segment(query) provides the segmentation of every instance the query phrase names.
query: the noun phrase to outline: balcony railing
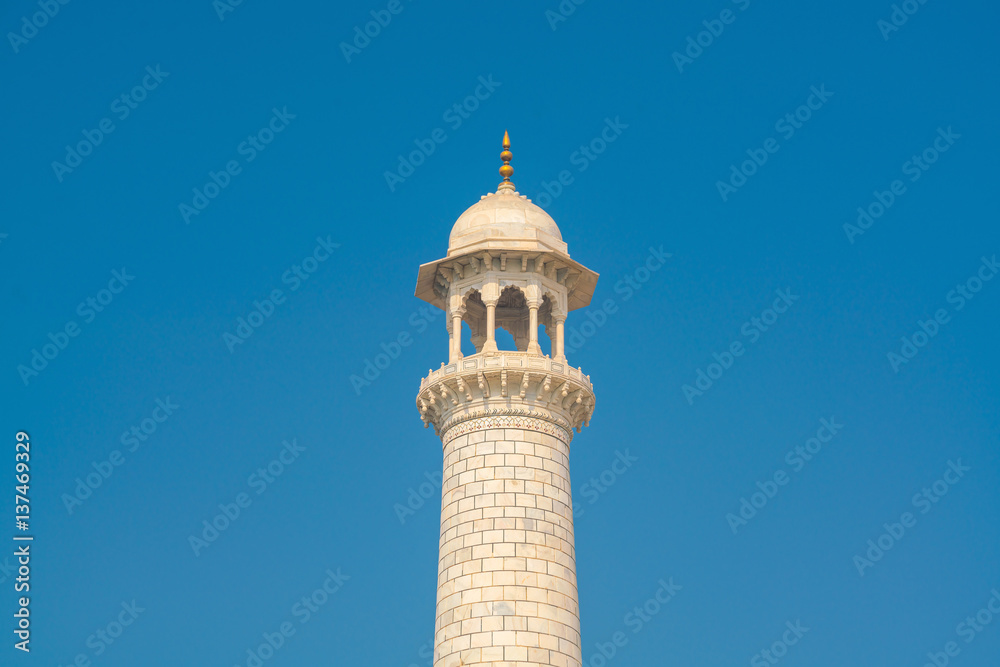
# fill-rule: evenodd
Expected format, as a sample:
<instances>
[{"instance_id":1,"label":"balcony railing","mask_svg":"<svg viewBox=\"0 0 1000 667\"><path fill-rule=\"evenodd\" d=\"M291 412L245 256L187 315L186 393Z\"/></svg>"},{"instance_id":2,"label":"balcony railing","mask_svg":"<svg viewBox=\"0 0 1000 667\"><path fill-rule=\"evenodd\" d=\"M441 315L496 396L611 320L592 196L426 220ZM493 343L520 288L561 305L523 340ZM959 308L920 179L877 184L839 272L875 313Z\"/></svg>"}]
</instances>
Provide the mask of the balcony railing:
<instances>
[{"instance_id":1,"label":"balcony railing","mask_svg":"<svg viewBox=\"0 0 1000 667\"><path fill-rule=\"evenodd\" d=\"M526 371L534 373L552 374L571 379L593 390L592 384L588 376L579 369L545 355L541 356L526 352L508 351L480 353L466 357L451 364L444 364L440 369L433 371L421 381L421 389L440 380L458 373L501 370Z\"/></svg>"}]
</instances>

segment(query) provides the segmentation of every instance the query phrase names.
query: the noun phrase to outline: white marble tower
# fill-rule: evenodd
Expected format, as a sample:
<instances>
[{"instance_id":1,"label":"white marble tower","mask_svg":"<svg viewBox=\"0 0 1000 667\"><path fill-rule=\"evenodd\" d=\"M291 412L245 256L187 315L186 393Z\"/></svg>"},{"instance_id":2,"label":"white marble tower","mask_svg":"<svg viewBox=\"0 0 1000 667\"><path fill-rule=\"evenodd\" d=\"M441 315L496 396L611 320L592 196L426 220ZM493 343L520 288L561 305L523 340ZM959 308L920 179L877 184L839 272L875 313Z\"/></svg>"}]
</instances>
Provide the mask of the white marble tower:
<instances>
[{"instance_id":1,"label":"white marble tower","mask_svg":"<svg viewBox=\"0 0 1000 667\"><path fill-rule=\"evenodd\" d=\"M572 435L588 424L596 401L589 376L569 365L564 352L564 326L568 312L589 305L599 275L571 259L555 221L513 187L509 138L505 132L500 173L504 179L496 192L487 194L460 216L451 232L447 257L421 266L415 295L445 311L449 338L448 362L422 380L416 403L426 427L433 425L443 444L443 478L434 667L578 667L582 665L569 458ZM497 326L511 333L517 350L499 350L494 334ZM462 322L468 324L476 354L462 356ZM551 342L551 355L543 354L537 336L542 325Z\"/></svg>"}]
</instances>

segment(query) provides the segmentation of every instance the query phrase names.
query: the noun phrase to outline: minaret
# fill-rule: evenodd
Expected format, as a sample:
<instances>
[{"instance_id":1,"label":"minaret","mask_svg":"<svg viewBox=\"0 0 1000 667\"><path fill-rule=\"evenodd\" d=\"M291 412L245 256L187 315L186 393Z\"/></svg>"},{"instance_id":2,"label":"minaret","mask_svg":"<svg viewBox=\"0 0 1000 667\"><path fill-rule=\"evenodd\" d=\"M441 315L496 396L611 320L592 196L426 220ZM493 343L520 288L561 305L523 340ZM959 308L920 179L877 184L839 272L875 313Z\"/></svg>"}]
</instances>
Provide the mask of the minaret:
<instances>
[{"instance_id":1,"label":"minaret","mask_svg":"<svg viewBox=\"0 0 1000 667\"><path fill-rule=\"evenodd\" d=\"M448 362L422 380L416 403L426 427L433 425L443 444L443 478L434 667L539 666L580 667L582 663L569 457L573 432L588 424L596 401L589 375L570 366L564 352L564 327L568 312L589 305L599 275L571 259L558 227L548 214L514 189L509 136L505 131L498 191L486 195L459 217L451 232L447 257L421 266L415 295L445 311L449 340ZM498 326L511 334L517 350L499 350L494 333ZM462 356L462 322L468 324L476 354ZM544 354L537 338L542 325L551 342L551 355Z\"/></svg>"}]
</instances>

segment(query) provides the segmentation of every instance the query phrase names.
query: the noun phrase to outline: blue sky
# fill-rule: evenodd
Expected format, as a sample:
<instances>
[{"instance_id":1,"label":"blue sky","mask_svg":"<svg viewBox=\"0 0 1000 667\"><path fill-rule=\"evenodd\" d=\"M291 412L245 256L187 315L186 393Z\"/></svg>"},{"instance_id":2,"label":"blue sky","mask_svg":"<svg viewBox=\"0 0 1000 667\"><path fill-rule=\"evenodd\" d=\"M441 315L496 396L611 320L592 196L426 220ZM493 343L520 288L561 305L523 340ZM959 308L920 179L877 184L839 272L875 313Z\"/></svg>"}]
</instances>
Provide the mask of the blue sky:
<instances>
[{"instance_id":1,"label":"blue sky","mask_svg":"<svg viewBox=\"0 0 1000 667\"><path fill-rule=\"evenodd\" d=\"M448 357L444 320L412 296L419 264L444 256L453 220L497 184L502 131L512 133L516 185L558 221L573 258L601 274L591 312L611 300L607 318L576 311L567 326L588 333L569 359L592 376L599 399L592 425L574 440L572 462L584 654L588 664L621 631L612 665L925 665L953 641L951 664L992 666L1000 652L1000 618L981 624L1000 579L1000 412L997 254L997 8L985 1L810 4L748 0L634 6L608 2L474 3L371 2L102 4L13 1L0 10L3 137L2 310L4 481L13 487L14 433L31 435L32 654L26 659L5 630L3 664L244 665L269 634L278 647L264 665L424 665L434 620L441 442L421 425L413 400L421 377ZM402 336L408 342L369 385L350 381ZM0 549L0 599L5 615L16 607L8 547ZM660 591L661 581L681 588L654 614L635 612ZM10 487L2 493L3 539L12 546L14 506ZM656 271L643 270L654 253L671 255ZM302 606L326 582L323 605ZM204 521L226 526L208 542Z\"/></svg>"}]
</instances>

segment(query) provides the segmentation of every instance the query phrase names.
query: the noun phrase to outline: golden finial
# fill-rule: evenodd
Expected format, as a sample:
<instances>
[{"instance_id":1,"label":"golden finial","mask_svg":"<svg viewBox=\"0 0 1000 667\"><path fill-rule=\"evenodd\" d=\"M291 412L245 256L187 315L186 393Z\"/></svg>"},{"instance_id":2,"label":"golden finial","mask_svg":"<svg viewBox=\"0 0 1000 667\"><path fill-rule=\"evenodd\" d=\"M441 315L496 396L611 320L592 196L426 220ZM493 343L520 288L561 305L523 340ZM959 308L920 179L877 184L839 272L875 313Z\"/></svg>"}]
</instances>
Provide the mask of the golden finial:
<instances>
[{"instance_id":1,"label":"golden finial","mask_svg":"<svg viewBox=\"0 0 1000 667\"><path fill-rule=\"evenodd\" d=\"M514 169L510 164L512 157L510 150L510 140L508 132L505 130L502 146L503 150L501 154L501 158L504 162L503 166L498 170L503 179L502 187L510 183L507 187L513 188L511 181L511 177L514 173Z\"/></svg>"}]
</instances>

